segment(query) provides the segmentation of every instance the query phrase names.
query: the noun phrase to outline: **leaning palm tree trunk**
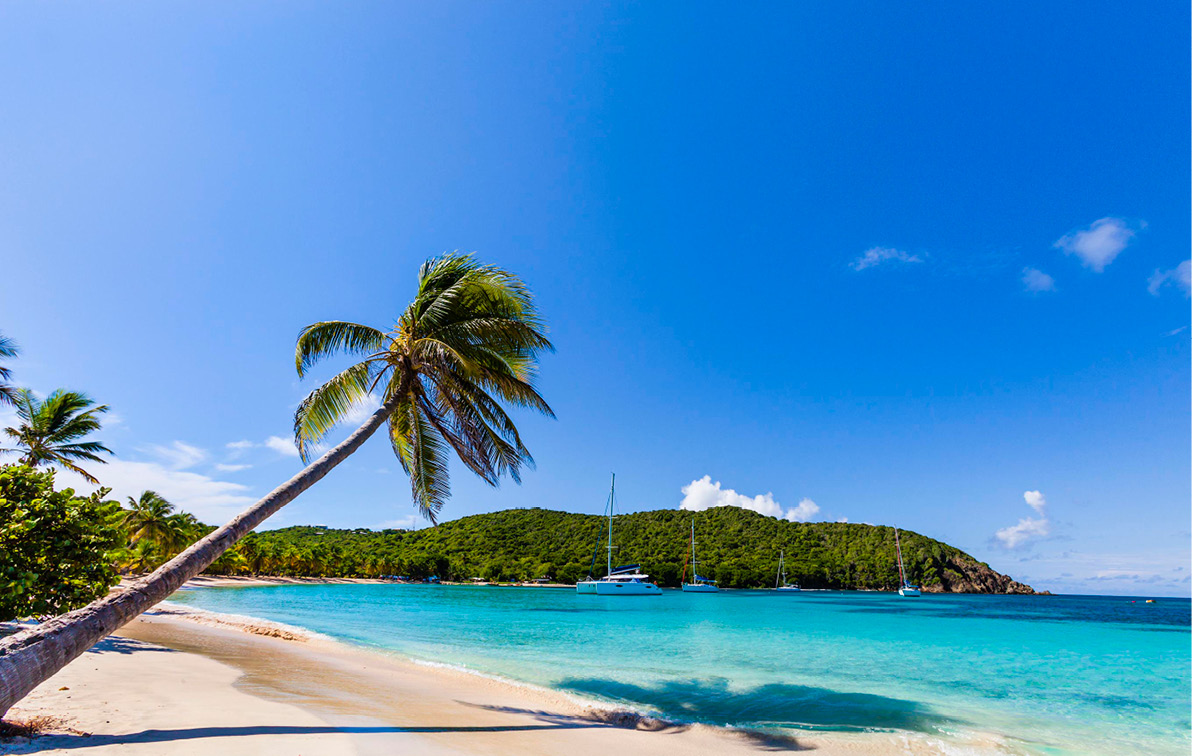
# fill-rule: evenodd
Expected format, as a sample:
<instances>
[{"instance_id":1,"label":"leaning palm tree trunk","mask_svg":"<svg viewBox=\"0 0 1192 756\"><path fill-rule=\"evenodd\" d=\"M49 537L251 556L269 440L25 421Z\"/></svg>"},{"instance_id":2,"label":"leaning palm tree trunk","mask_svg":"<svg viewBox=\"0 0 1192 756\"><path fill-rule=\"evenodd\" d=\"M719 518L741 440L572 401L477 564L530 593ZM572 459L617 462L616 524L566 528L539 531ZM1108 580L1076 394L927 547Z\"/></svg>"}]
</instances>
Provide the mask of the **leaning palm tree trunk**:
<instances>
[{"instance_id":1,"label":"leaning palm tree trunk","mask_svg":"<svg viewBox=\"0 0 1192 756\"><path fill-rule=\"evenodd\" d=\"M398 394L384 404L359 428L341 443L225 525L194 544L148 576L135 582L126 590L100 599L85 607L57 617L35 627L17 633L0 641L0 716L37 686L96 643L170 595L185 582L200 573L237 541L324 476L351 454L386 422L404 391L399 389Z\"/></svg>"}]
</instances>

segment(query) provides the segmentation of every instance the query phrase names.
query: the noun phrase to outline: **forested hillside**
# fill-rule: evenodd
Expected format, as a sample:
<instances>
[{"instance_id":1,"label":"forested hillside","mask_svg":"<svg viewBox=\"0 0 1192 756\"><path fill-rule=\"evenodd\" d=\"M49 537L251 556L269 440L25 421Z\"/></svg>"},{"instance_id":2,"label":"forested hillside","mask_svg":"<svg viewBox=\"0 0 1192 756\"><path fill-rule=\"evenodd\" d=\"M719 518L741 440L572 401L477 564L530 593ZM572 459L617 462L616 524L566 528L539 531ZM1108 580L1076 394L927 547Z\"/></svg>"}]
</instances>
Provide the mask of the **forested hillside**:
<instances>
[{"instance_id":1,"label":"forested hillside","mask_svg":"<svg viewBox=\"0 0 1192 756\"><path fill-rule=\"evenodd\" d=\"M417 579L435 574L445 580L465 580L474 577L505 581L547 576L570 583L588 575L596 553L594 575L604 574L606 518L540 509L517 509L466 517L419 531L337 530L314 526L294 527L254 534L239 547L238 572L287 575L352 576L406 575ZM893 528L849 523L792 523L730 506L696 513L674 510L649 511L617 516L614 526L614 563L637 563L663 586L679 585L688 559L690 524L695 517L701 575L719 580L723 587L766 587L774 584L780 550L786 553L788 578L808 588L894 589L898 581ZM956 548L917 533L902 531L902 544L910 579L929 591L1031 593L1031 588L998 573Z\"/></svg>"}]
</instances>

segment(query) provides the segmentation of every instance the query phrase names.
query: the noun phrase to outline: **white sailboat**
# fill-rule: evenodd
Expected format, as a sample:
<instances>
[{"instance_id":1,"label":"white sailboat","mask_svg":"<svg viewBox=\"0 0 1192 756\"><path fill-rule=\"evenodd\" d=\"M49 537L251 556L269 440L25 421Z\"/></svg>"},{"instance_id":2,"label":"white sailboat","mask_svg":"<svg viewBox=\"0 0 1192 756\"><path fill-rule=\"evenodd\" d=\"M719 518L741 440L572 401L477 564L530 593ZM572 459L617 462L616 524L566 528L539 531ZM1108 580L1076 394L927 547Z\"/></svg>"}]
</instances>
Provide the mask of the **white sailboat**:
<instances>
[{"instance_id":1,"label":"white sailboat","mask_svg":"<svg viewBox=\"0 0 1192 756\"><path fill-rule=\"evenodd\" d=\"M699 576L696 567L697 564L696 559L694 529L694 518L691 527L691 567L693 579L691 583L683 582L682 587L682 592L701 593L710 593L719 591L716 581Z\"/></svg>"},{"instance_id":2,"label":"white sailboat","mask_svg":"<svg viewBox=\"0 0 1192 756\"><path fill-rule=\"evenodd\" d=\"M780 551L780 561L776 581L775 590L785 592L797 592L801 590L800 586L796 584L792 584L788 583L785 568L784 551Z\"/></svg>"},{"instance_id":3,"label":"white sailboat","mask_svg":"<svg viewBox=\"0 0 1192 756\"><path fill-rule=\"evenodd\" d=\"M612 542L612 524L615 506L615 475L614 473L606 510L608 515L607 552L607 571L604 577L597 579L590 575L584 580L577 582L576 587L577 593L603 595L661 595L661 588L648 580L649 576L640 572L640 566L636 564L613 567L611 556L613 547ZM593 556L593 570L595 562L595 550Z\"/></svg>"},{"instance_id":4,"label":"white sailboat","mask_svg":"<svg viewBox=\"0 0 1192 756\"><path fill-rule=\"evenodd\" d=\"M921 591L919 586L911 585L906 579L901 549L898 529L895 527L896 546L900 579L901 583L899 590L900 596L909 597L917 597L921 596Z\"/></svg>"}]
</instances>

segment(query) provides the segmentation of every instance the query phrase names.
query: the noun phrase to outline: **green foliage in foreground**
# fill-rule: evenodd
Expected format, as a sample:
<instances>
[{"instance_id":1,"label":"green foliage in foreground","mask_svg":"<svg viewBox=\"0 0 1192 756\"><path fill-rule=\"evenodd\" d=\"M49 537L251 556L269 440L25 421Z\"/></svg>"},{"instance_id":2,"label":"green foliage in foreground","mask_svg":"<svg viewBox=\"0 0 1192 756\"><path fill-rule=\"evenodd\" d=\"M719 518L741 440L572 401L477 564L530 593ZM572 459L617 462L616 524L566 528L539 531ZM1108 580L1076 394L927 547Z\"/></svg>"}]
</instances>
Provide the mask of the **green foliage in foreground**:
<instances>
[{"instance_id":1,"label":"green foliage in foreground","mask_svg":"<svg viewBox=\"0 0 1192 756\"><path fill-rule=\"evenodd\" d=\"M119 504L104 499L108 489L102 489L87 497L76 497L72 489L53 490L53 470L38 470L26 465L0 466L0 622L23 617L54 615L80 607L105 594L118 578L114 563L116 550L125 543Z\"/></svg>"},{"instance_id":2,"label":"green foliage in foreground","mask_svg":"<svg viewBox=\"0 0 1192 756\"><path fill-rule=\"evenodd\" d=\"M236 572L303 576L364 577L391 575L466 580L475 577L504 581L549 576L560 582L573 582L588 575L597 548L595 576L603 575L605 560L603 534L607 521L603 517L536 509L522 509L470 516L419 531L334 530L321 527L293 527L250 535L239 548L244 567ZM892 527L842 523L791 523L737 508L723 507L695 514L701 575L719 580L723 587L765 587L774 585L780 549L786 552L788 578L808 588L894 589L899 584ZM617 516L614 526L614 563L637 563L663 586L678 586L688 558L691 512L662 510ZM911 582L947 590L1005 590L1006 579L957 549L921 535L903 531L903 550Z\"/></svg>"}]
</instances>

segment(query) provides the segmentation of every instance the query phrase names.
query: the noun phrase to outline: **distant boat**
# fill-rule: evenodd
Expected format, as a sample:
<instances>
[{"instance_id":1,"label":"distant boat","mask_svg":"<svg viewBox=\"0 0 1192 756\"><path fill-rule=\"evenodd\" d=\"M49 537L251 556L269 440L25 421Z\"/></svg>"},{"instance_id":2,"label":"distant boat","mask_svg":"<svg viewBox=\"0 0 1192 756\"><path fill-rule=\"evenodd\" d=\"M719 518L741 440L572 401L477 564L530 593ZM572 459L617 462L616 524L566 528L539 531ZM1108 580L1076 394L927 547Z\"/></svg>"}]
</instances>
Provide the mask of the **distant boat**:
<instances>
[{"instance_id":1,"label":"distant boat","mask_svg":"<svg viewBox=\"0 0 1192 756\"><path fill-rule=\"evenodd\" d=\"M635 564L613 567L611 557L613 547L612 542L612 527L615 505L615 475L614 473L606 509L608 516L607 551L607 571L604 577L597 579L590 575L584 580L577 582L576 587L577 593L603 595L661 595L661 588L648 580L649 576L640 572L640 566ZM594 571L596 552L594 547L592 565L589 572Z\"/></svg>"},{"instance_id":2,"label":"distant boat","mask_svg":"<svg viewBox=\"0 0 1192 756\"><path fill-rule=\"evenodd\" d=\"M682 585L682 592L701 593L710 593L719 591L716 581L699 576L696 567L697 564L696 559L694 529L694 518L691 527L691 568L693 577L693 581L689 583L685 581Z\"/></svg>"},{"instance_id":3,"label":"distant boat","mask_svg":"<svg viewBox=\"0 0 1192 756\"><path fill-rule=\"evenodd\" d=\"M780 561L776 578L775 591L796 592L802 590L798 584L792 584L788 582L785 568L784 551L780 551Z\"/></svg>"},{"instance_id":4,"label":"distant boat","mask_svg":"<svg viewBox=\"0 0 1192 756\"><path fill-rule=\"evenodd\" d=\"M901 586L898 591L901 596L908 597L917 597L921 596L921 591L919 586L911 585L906 579L901 549L898 529L895 527L896 546Z\"/></svg>"}]
</instances>

